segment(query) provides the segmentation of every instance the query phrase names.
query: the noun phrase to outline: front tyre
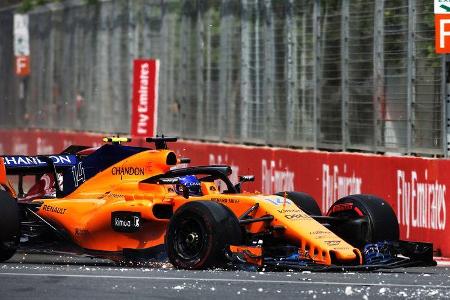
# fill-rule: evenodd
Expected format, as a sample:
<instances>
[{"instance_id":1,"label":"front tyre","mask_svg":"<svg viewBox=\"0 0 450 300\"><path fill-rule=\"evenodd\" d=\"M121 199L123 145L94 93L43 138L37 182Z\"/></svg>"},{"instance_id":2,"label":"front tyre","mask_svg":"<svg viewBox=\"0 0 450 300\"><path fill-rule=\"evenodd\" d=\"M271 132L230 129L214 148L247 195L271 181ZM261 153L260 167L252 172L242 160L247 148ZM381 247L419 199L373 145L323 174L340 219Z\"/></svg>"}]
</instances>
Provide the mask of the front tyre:
<instances>
[{"instance_id":1,"label":"front tyre","mask_svg":"<svg viewBox=\"0 0 450 300\"><path fill-rule=\"evenodd\" d=\"M165 238L168 258L174 267L182 269L205 269L224 265L226 261L225 254L227 245L237 244L241 243L242 235L238 220L230 209L220 204L210 201L193 201L182 205L175 213L171 219Z\"/></svg>"},{"instance_id":2,"label":"front tyre","mask_svg":"<svg viewBox=\"0 0 450 300\"><path fill-rule=\"evenodd\" d=\"M356 221L363 219L367 220L364 226L351 228L344 225L337 225L334 232L355 246L360 248L364 247L367 243L374 243L384 241L395 241L399 240L399 226L397 218L393 209L386 201L378 197L371 195L357 194L359 195L350 195L337 200L330 208L327 215L333 217ZM361 230L352 230L356 228ZM355 224L358 222L350 222Z\"/></svg>"},{"instance_id":3,"label":"front tyre","mask_svg":"<svg viewBox=\"0 0 450 300\"><path fill-rule=\"evenodd\" d=\"M19 242L20 238L20 218L19 209L16 200L12 197L6 192L0 189L0 262L6 261L12 257L15 253L18 247Z\"/></svg>"}]
</instances>

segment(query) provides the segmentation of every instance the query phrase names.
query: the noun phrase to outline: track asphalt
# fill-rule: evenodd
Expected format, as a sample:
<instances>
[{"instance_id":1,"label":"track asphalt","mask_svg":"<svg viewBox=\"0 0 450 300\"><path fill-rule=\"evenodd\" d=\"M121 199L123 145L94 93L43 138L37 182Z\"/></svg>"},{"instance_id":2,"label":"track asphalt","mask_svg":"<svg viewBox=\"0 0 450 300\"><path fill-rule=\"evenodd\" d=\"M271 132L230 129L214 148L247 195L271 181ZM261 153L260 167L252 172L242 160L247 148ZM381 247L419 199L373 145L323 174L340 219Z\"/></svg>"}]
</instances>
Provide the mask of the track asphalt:
<instances>
[{"instance_id":1,"label":"track asphalt","mask_svg":"<svg viewBox=\"0 0 450 300\"><path fill-rule=\"evenodd\" d=\"M8 262L0 263L0 299L121 299L275 299L372 299L397 298L450 299L450 268L440 267L398 269L388 271L337 273L285 272L229 271L220 270L194 271L174 270L169 263L150 263L136 267L120 267L108 261L67 255L48 255L19 253Z\"/></svg>"}]
</instances>

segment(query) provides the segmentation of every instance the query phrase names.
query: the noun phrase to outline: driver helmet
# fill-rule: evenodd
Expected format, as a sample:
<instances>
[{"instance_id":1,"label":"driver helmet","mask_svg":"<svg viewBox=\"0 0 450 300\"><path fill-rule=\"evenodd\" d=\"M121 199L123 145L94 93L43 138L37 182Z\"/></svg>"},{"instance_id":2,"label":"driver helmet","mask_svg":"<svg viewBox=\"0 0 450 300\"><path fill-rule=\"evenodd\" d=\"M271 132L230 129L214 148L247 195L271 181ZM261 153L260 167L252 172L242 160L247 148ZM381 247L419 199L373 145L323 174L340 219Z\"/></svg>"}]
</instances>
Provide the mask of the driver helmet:
<instances>
[{"instance_id":1,"label":"driver helmet","mask_svg":"<svg viewBox=\"0 0 450 300\"><path fill-rule=\"evenodd\" d=\"M193 175L185 175L187 176L183 176L179 177L179 182L180 183L176 185L176 189L177 193L182 193L181 188L179 184L181 184L185 185L189 190L189 194L193 196L202 196L201 188L201 184L197 177Z\"/></svg>"}]
</instances>

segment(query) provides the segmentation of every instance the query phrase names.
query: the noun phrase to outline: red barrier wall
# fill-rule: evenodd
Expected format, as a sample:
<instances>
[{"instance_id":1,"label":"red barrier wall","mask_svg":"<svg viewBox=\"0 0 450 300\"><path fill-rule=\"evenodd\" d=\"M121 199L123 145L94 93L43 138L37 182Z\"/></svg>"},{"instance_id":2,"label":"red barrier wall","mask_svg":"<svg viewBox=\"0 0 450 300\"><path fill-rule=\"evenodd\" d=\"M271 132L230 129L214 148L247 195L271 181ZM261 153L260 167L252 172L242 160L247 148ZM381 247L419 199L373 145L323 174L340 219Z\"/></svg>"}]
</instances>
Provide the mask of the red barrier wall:
<instances>
[{"instance_id":1,"label":"red barrier wall","mask_svg":"<svg viewBox=\"0 0 450 300\"><path fill-rule=\"evenodd\" d=\"M446 174L450 167L450 160L409 157L394 157L364 154L335 153L294 150L264 147L253 147L183 141L171 145L180 156L192 158L191 165L214 164L228 164L232 166L234 180L240 175L255 174L257 180L253 183L245 184L244 188L250 191L255 190L267 193L272 193L285 190L295 190L307 192L317 199L319 204L324 212L337 199L348 194L357 193L375 194L387 200L396 211L401 227L401 235L402 239L433 242L445 257L450 255L449 227L447 217L447 188L450 184L450 175ZM0 153L17 154L43 154L56 153L72 144L101 145L101 135L80 133L35 131L0 131ZM134 144L142 144L141 140Z\"/></svg>"}]
</instances>

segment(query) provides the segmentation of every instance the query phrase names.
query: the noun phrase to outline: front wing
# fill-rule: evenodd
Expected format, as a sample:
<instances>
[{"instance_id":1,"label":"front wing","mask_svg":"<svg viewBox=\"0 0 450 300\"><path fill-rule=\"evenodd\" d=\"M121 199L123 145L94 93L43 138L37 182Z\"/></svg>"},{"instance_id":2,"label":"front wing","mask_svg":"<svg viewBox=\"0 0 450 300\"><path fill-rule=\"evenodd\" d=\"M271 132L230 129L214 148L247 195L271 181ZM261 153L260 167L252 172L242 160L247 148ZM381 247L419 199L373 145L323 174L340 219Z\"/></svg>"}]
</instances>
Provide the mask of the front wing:
<instances>
[{"instance_id":1,"label":"front wing","mask_svg":"<svg viewBox=\"0 0 450 300\"><path fill-rule=\"evenodd\" d=\"M336 264L326 265L317 263L312 259L298 252L298 248L290 246L284 247L285 256L274 256L264 255L263 247L257 246L230 246L230 251L227 256L236 266L253 266L275 271L285 270L302 271L326 272L347 271L370 271L380 269L389 269L411 267L436 266L437 264L433 259L433 248L431 243L427 243L403 241L386 241L373 244L368 244L364 247L363 254L364 259L363 264L357 265L340 265Z\"/></svg>"}]
</instances>

